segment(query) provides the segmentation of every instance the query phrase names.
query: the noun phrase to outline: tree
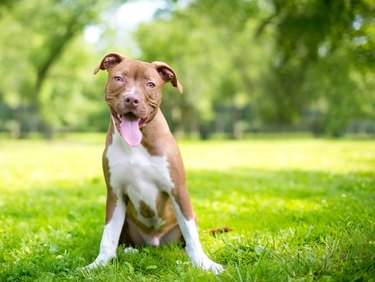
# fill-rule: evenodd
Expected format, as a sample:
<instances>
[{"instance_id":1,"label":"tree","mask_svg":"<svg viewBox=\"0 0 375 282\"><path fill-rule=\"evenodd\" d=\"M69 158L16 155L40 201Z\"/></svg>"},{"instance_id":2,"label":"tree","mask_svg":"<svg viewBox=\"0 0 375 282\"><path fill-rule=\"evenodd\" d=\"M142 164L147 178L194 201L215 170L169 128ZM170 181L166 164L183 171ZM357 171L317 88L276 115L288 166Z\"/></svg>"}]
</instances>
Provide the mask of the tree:
<instances>
[{"instance_id":1,"label":"tree","mask_svg":"<svg viewBox=\"0 0 375 282\"><path fill-rule=\"evenodd\" d=\"M375 56L374 24L373 15L375 11L375 6L372 1L333 1L320 0L298 1L289 1L271 0L273 11L270 15L260 26L258 34L262 32L266 26L270 26L274 31L275 43L274 57L270 66L271 74L267 83L270 99L264 112L268 120L281 124L298 122L303 114L316 108L317 103L326 104L319 108L320 114L314 126L318 134L323 132L336 136L343 135L351 119L363 115L363 108L367 103L369 99L364 99L367 91L372 92L373 85L367 81L369 71L373 71Z\"/></svg>"},{"instance_id":2,"label":"tree","mask_svg":"<svg viewBox=\"0 0 375 282\"><path fill-rule=\"evenodd\" d=\"M48 79L52 69L70 46L74 39L81 35L85 26L98 20L99 12L107 5L114 2L90 0L80 1L50 0L26 1L21 0L9 8L9 12L4 17L0 25L2 32L0 39L2 50L2 61L7 62L8 68L1 71L1 75L8 78L1 81L9 93L2 92L3 100L13 100L14 105L18 105L15 109L15 117L20 125L20 133L31 131L42 131L47 136L52 134L54 124L48 117L45 100L42 96L43 89ZM22 75L19 75L21 69Z\"/></svg>"}]
</instances>

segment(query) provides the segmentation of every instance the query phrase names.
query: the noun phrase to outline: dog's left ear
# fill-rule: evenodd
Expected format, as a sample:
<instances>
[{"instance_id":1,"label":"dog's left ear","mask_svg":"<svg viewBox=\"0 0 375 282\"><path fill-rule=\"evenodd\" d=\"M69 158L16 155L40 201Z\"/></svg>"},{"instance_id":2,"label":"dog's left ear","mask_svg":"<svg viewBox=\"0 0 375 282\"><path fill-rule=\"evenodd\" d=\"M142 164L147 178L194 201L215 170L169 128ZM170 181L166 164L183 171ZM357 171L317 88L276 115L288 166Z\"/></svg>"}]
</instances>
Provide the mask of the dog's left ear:
<instances>
[{"instance_id":1,"label":"dog's left ear","mask_svg":"<svg viewBox=\"0 0 375 282\"><path fill-rule=\"evenodd\" d=\"M121 62L126 59L128 59L127 57L119 53L109 53L103 58L100 64L100 65L95 68L94 73L95 74L100 70L108 70L110 69Z\"/></svg>"},{"instance_id":2,"label":"dog's left ear","mask_svg":"<svg viewBox=\"0 0 375 282\"><path fill-rule=\"evenodd\" d=\"M171 82L172 85L178 89L180 93L183 93L183 87L179 82L173 69L167 64L163 62L160 62L156 61L151 63L156 67L156 69L161 77L165 82L165 83L170 82Z\"/></svg>"}]
</instances>

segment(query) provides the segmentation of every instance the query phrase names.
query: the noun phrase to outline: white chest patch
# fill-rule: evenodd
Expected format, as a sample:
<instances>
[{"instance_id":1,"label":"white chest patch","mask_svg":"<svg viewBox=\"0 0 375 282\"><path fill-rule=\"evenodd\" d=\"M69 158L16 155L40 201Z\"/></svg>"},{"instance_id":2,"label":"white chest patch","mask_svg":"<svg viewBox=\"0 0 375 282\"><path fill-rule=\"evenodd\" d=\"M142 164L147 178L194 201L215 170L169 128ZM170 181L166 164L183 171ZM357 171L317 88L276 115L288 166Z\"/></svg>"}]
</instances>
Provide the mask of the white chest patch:
<instances>
[{"instance_id":1,"label":"white chest patch","mask_svg":"<svg viewBox=\"0 0 375 282\"><path fill-rule=\"evenodd\" d=\"M139 145L135 147L129 147L116 130L113 136L113 143L108 147L106 156L108 158L110 174L110 185L118 195L126 194L137 210L140 210L141 201L157 214L156 202L158 193L162 191L169 192L174 186L169 173L168 167L168 163L165 157L151 156L143 146ZM160 227L163 223L160 219L156 218L152 219L148 218L144 218L138 213L138 219L147 226Z\"/></svg>"}]
</instances>

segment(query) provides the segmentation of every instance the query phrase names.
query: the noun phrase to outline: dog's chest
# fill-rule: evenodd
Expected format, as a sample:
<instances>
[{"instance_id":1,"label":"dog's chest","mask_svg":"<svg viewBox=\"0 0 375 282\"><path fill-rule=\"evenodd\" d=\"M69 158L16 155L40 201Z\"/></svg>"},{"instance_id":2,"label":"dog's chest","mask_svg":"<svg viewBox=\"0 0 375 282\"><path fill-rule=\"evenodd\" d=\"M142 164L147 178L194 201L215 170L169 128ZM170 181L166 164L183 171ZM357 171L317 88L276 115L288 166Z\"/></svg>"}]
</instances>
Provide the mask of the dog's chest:
<instances>
[{"instance_id":1,"label":"dog's chest","mask_svg":"<svg viewBox=\"0 0 375 282\"><path fill-rule=\"evenodd\" d=\"M157 215L157 199L160 192L168 192L174 187L169 172L167 159L164 157L150 155L145 148L141 145L134 147L130 147L124 143L122 139L118 134L114 134L112 143L107 149L106 154L108 161L110 176L110 184L117 195L126 194L138 212L139 219L147 226L162 224L157 218L144 218L141 211L146 205L151 213Z\"/></svg>"}]
</instances>

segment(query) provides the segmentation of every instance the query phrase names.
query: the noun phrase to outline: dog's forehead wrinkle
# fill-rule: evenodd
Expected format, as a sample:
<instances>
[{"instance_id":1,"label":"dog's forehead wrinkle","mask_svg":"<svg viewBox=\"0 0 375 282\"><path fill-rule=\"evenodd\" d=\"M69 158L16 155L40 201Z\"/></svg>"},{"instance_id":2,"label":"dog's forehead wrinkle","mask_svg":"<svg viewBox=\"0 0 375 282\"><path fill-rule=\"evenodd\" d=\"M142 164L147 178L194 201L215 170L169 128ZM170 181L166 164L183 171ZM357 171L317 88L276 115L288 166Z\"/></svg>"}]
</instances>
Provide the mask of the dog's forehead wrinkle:
<instances>
[{"instance_id":1,"label":"dog's forehead wrinkle","mask_svg":"<svg viewBox=\"0 0 375 282\"><path fill-rule=\"evenodd\" d=\"M114 72L117 71L126 76L139 77L141 77L145 79L150 79L152 76L157 74L156 69L150 63L134 60L126 60L119 64L115 70L114 68Z\"/></svg>"}]
</instances>

